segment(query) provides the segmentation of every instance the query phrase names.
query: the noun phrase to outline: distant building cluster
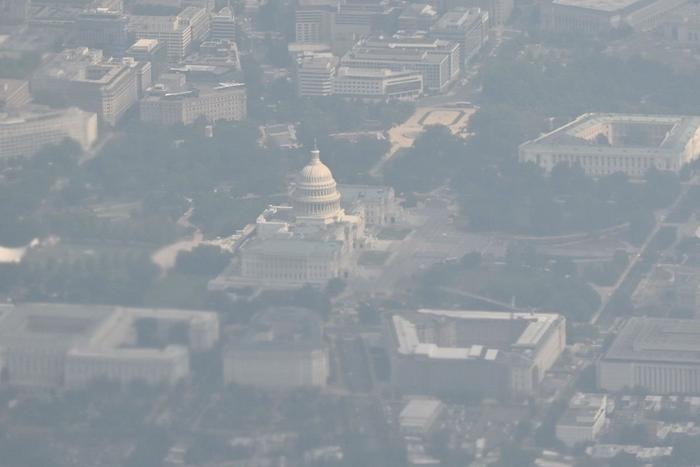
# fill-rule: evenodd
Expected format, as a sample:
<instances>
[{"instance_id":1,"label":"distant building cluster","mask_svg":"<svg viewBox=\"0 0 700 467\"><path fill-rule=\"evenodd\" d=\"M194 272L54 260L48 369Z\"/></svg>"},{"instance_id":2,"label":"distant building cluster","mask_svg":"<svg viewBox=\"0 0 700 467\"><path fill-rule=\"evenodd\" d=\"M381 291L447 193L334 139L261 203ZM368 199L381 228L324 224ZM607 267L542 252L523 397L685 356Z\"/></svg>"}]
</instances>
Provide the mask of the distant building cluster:
<instances>
[{"instance_id":1,"label":"distant building cluster","mask_svg":"<svg viewBox=\"0 0 700 467\"><path fill-rule=\"evenodd\" d=\"M190 351L205 351L215 345L219 338L219 325L216 313L199 311L127 308L111 306L28 303L28 304L0 306L0 367L5 382L13 385L43 388L80 387L96 380L111 380L123 383L143 381L153 384L172 384L188 376L190 369ZM150 330L149 336L163 345L139 342L140 325Z\"/></svg>"},{"instance_id":2,"label":"distant building cluster","mask_svg":"<svg viewBox=\"0 0 700 467\"><path fill-rule=\"evenodd\" d=\"M560 355L566 344L565 318L557 314L435 310L423 309L416 312L395 314L386 320L386 333L392 366L392 386L403 394L430 394L438 396L462 394L466 391L498 397L533 394L544 376Z\"/></svg>"},{"instance_id":3,"label":"distant building cluster","mask_svg":"<svg viewBox=\"0 0 700 467\"><path fill-rule=\"evenodd\" d=\"M425 93L441 93L459 75L461 68L479 52L489 37L489 13L479 8L453 8L440 17L428 4L409 5L399 18L400 31L394 37L370 36L368 32L359 32L349 47L330 47L323 52L323 43L331 43L337 22L338 8L343 9L346 5L337 8L329 5L300 7L296 14L296 44L289 47L298 53L297 80L298 94L302 96L319 96L338 95L348 97L372 99L415 99Z\"/></svg>"},{"instance_id":4,"label":"distant building cluster","mask_svg":"<svg viewBox=\"0 0 700 467\"><path fill-rule=\"evenodd\" d=\"M700 156L700 117L664 115L616 114L585 114L568 124L533 140L523 143L519 148L519 161L532 162L549 172L558 164L579 165L589 176L604 176L619 172L635 177L641 177L651 168L676 172Z\"/></svg>"},{"instance_id":5,"label":"distant building cluster","mask_svg":"<svg viewBox=\"0 0 700 467\"><path fill-rule=\"evenodd\" d=\"M246 90L242 82L240 59L237 46L237 22L230 6L214 10L214 1L141 1L138 6L155 14L127 13L121 0L92 0L81 5L32 2L25 0L1 0L0 5L0 26L27 23L29 32L46 30L61 36L64 49L44 56L39 67L28 80L3 80L0 86L0 116L3 126L0 138L4 138L2 157L31 156L41 145L58 143L65 138L76 139L85 150L90 150L100 133L120 124L126 116L140 113L142 120L161 125L190 124L201 117L211 123L218 120L243 120L247 114ZM66 131L76 120L76 114L88 122ZM156 14L164 8L177 12L170 15ZM25 135L31 131L40 131L32 141ZM28 43L27 51L38 47ZM96 115L96 127L90 117ZM183 79L172 77L179 74Z\"/></svg>"}]
</instances>

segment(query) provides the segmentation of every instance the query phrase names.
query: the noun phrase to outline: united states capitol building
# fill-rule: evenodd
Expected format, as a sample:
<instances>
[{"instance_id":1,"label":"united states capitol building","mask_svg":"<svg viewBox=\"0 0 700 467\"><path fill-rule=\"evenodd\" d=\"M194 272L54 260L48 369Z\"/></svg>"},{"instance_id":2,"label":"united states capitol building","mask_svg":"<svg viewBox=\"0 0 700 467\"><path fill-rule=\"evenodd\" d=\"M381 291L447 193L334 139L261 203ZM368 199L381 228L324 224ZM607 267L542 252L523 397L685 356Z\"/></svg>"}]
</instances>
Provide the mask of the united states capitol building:
<instances>
[{"instance_id":1,"label":"united states capitol building","mask_svg":"<svg viewBox=\"0 0 700 467\"><path fill-rule=\"evenodd\" d=\"M320 151L315 148L311 151L309 163L297 174L291 187L289 205L268 207L249 228L237 247L234 262L218 277L209 284L209 288L223 290L235 286L295 287L307 284L321 285L334 278L348 278L356 272L358 254L371 244L371 230L384 224L394 222L400 210L392 189L387 187L351 185L338 186L331 171L320 159Z\"/></svg>"}]
</instances>

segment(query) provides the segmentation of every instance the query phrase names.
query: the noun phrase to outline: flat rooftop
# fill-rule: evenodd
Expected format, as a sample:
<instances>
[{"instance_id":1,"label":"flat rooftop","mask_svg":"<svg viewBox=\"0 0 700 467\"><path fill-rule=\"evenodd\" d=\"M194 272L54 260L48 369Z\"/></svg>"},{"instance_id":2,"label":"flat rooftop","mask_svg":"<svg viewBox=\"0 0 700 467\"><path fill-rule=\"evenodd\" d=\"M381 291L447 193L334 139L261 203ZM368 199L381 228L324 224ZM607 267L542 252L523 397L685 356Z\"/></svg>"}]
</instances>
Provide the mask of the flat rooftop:
<instances>
[{"instance_id":1,"label":"flat rooftop","mask_svg":"<svg viewBox=\"0 0 700 467\"><path fill-rule=\"evenodd\" d=\"M76 116L82 114L88 115L89 113L81 110L75 107L71 107L63 109L54 109L46 106L34 105L29 105L24 107L19 111L15 111L8 113L4 113L0 112L0 126L9 126L35 122L39 122L56 118Z\"/></svg>"},{"instance_id":2,"label":"flat rooftop","mask_svg":"<svg viewBox=\"0 0 700 467\"><path fill-rule=\"evenodd\" d=\"M405 406L400 413L400 419L402 424L408 423L413 424L422 423L423 421L431 419L437 411L441 410L443 405L440 400L431 398L412 398Z\"/></svg>"},{"instance_id":3,"label":"flat rooftop","mask_svg":"<svg viewBox=\"0 0 700 467\"><path fill-rule=\"evenodd\" d=\"M227 347L228 351L310 351L323 348L322 323L318 315L311 311L303 308L285 306L264 311L256 315L249 326L242 335L233 337Z\"/></svg>"},{"instance_id":4,"label":"flat rooftop","mask_svg":"<svg viewBox=\"0 0 700 467\"><path fill-rule=\"evenodd\" d=\"M462 29L475 21L480 20L482 16L482 11L478 8L461 8L457 9L451 10L441 16L431 29L434 30L449 30Z\"/></svg>"},{"instance_id":5,"label":"flat rooftop","mask_svg":"<svg viewBox=\"0 0 700 467\"><path fill-rule=\"evenodd\" d=\"M60 348L68 348L79 342L87 341L99 327L113 312L114 307L90 305L73 305L33 303L29 304L0 306L0 345L7 343L20 343L24 342L40 346L48 345Z\"/></svg>"},{"instance_id":6,"label":"flat rooftop","mask_svg":"<svg viewBox=\"0 0 700 467\"><path fill-rule=\"evenodd\" d=\"M59 304L54 303L24 303L13 305L0 305L0 347L5 344L17 344L29 346L48 346L66 349L78 345L84 350L120 346L123 334L119 329L133 325L134 319L149 318L164 321L206 321L217 322L217 313L192 310L137 308L128 308L110 305Z\"/></svg>"},{"instance_id":7,"label":"flat rooftop","mask_svg":"<svg viewBox=\"0 0 700 467\"><path fill-rule=\"evenodd\" d=\"M554 0L553 4L584 9L600 11L601 12L615 12L627 9L637 4L645 4L645 0Z\"/></svg>"},{"instance_id":8,"label":"flat rooftop","mask_svg":"<svg viewBox=\"0 0 700 467\"><path fill-rule=\"evenodd\" d=\"M347 67L340 67L338 70L337 77L364 78L374 78L379 79L396 77L414 75L418 75L418 72L412 71L396 71L384 68L379 69L373 68Z\"/></svg>"},{"instance_id":9,"label":"flat rooftop","mask_svg":"<svg viewBox=\"0 0 700 467\"><path fill-rule=\"evenodd\" d=\"M89 82L101 84L106 84L112 81L115 77L121 73L125 66L121 61L114 61L105 59L101 50L80 47L73 49L66 49L59 53L45 65L41 67L37 73L38 77L66 80L81 82Z\"/></svg>"},{"instance_id":10,"label":"flat rooftop","mask_svg":"<svg viewBox=\"0 0 700 467\"><path fill-rule=\"evenodd\" d=\"M449 360L466 360L481 359L489 361L497 360L509 352L529 351L537 348L541 341L556 322L560 319L560 315L544 313L516 313L481 311L461 311L420 309L416 313L396 314L392 316L392 323L398 354L421 356L434 359ZM487 343L487 339L480 340L477 336L470 345L439 345L433 342L427 342L422 339L419 328L426 324L423 320L433 318L441 319L446 318L461 322L473 320L473 327L479 327L478 321L504 325L504 334L509 335L513 330L523 329L506 342L506 348L495 348L499 345Z\"/></svg>"},{"instance_id":11,"label":"flat rooftop","mask_svg":"<svg viewBox=\"0 0 700 467\"><path fill-rule=\"evenodd\" d=\"M560 148L565 148L567 152L590 152L593 147L602 153L640 153L657 154L666 152L670 155L676 155L683 151L700 127L700 116L632 114L598 113L589 113L582 115L573 121L539 137L521 144L521 148L535 147L539 149L556 151ZM606 132L616 134L612 141L598 142L595 137Z\"/></svg>"},{"instance_id":12,"label":"flat rooftop","mask_svg":"<svg viewBox=\"0 0 700 467\"><path fill-rule=\"evenodd\" d=\"M607 396L604 394L576 393L569 402L568 408L560 418L557 425L583 427L589 427L596 423L604 411L607 405Z\"/></svg>"},{"instance_id":13,"label":"flat rooftop","mask_svg":"<svg viewBox=\"0 0 700 467\"><path fill-rule=\"evenodd\" d=\"M155 49L159 44L159 40L155 39L138 39L130 46L127 52L140 51L144 51L149 52Z\"/></svg>"},{"instance_id":14,"label":"flat rooftop","mask_svg":"<svg viewBox=\"0 0 700 467\"><path fill-rule=\"evenodd\" d=\"M700 321L654 318L642 318L636 317L628 320L610 347L604 358L609 361L676 363L700 365Z\"/></svg>"}]
</instances>

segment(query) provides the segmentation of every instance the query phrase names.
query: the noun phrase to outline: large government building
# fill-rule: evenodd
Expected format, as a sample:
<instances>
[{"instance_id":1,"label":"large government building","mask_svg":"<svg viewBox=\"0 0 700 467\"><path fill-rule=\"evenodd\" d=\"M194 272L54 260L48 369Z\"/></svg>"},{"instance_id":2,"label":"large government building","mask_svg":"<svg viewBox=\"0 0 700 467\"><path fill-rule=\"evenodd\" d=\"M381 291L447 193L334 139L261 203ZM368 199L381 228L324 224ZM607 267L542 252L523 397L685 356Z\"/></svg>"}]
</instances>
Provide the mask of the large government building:
<instances>
[{"instance_id":1,"label":"large government building","mask_svg":"<svg viewBox=\"0 0 700 467\"><path fill-rule=\"evenodd\" d=\"M322 387L326 385L329 374L329 359L328 350L323 340L321 319L314 312L298 308L285 307L277 309L268 310L255 316L249 328L240 336L232 336L224 352L223 361L224 382L272 388Z\"/></svg>"},{"instance_id":2,"label":"large government building","mask_svg":"<svg viewBox=\"0 0 700 467\"><path fill-rule=\"evenodd\" d=\"M392 384L395 390L404 394L425 394L439 396L468 394L495 397L507 397L513 395L528 395L534 393L545 374L559 357L566 344L566 318L557 314L434 310L422 309L415 312L395 314L385 322L392 370Z\"/></svg>"},{"instance_id":3,"label":"large government building","mask_svg":"<svg viewBox=\"0 0 700 467\"><path fill-rule=\"evenodd\" d=\"M623 114L597 114L589 113L557 129L519 146L519 161L532 162L549 172L558 164L580 165L589 176L604 176L619 172L635 177L642 177L652 166L660 170L677 171L700 155L700 117L690 116Z\"/></svg>"},{"instance_id":4,"label":"large government building","mask_svg":"<svg viewBox=\"0 0 700 467\"><path fill-rule=\"evenodd\" d=\"M200 351L209 349L219 340L219 323L216 313L200 311L125 308L110 306L36 303L38 304L0 305L0 371L2 381L13 385L46 388L79 387L97 379L105 379L126 383L137 380L155 384L173 383L189 375L189 350ZM146 345L139 341L139 325L145 321L149 322L153 341ZM178 334L177 343L171 339Z\"/></svg>"},{"instance_id":5,"label":"large government building","mask_svg":"<svg viewBox=\"0 0 700 467\"><path fill-rule=\"evenodd\" d=\"M557 32L595 34L605 33L625 25L635 30L644 31L649 31L657 27L668 13L687 3L685 0L542 0L541 8L542 27L548 31Z\"/></svg>"},{"instance_id":6,"label":"large government building","mask_svg":"<svg viewBox=\"0 0 700 467\"><path fill-rule=\"evenodd\" d=\"M47 145L60 143L67 138L75 140L84 150L88 150L98 138L98 121L95 113L86 112L74 107L63 109L52 109L48 107L32 105L5 112L0 112L0 158L23 157L31 156Z\"/></svg>"},{"instance_id":7,"label":"large government building","mask_svg":"<svg viewBox=\"0 0 700 467\"><path fill-rule=\"evenodd\" d=\"M398 209L393 190L387 187L378 187L347 185L341 188L348 196L343 195L329 168L321 162L318 149L313 149L309 163L297 174L290 191L290 205L268 207L247 230L248 234L239 243L234 261L228 269L210 284L210 288L225 289L231 286L296 287L308 284L324 285L329 279L349 277L356 269L358 252L367 247L368 239L365 228L395 221Z\"/></svg>"},{"instance_id":8,"label":"large government building","mask_svg":"<svg viewBox=\"0 0 700 467\"><path fill-rule=\"evenodd\" d=\"M598 363L598 383L601 389L609 391L620 391L626 389L641 388L655 394L700 394L700 321L652 318L631 318L624 326L613 342L606 354Z\"/></svg>"}]
</instances>

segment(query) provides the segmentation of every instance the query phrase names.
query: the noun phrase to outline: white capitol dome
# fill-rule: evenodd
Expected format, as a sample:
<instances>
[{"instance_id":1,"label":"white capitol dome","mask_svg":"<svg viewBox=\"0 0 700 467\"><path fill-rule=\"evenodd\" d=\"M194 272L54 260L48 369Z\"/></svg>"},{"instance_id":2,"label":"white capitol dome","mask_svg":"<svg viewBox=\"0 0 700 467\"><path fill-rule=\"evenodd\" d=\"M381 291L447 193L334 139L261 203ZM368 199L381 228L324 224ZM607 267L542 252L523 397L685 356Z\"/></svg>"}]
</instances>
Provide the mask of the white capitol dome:
<instances>
[{"instance_id":1,"label":"white capitol dome","mask_svg":"<svg viewBox=\"0 0 700 467\"><path fill-rule=\"evenodd\" d=\"M291 194L291 202L297 217L301 217L317 219L325 219L336 217L341 212L340 203L341 194L337 191L335 180L329 168L321 162L319 149L315 148L311 152L311 158L309 162L299 173Z\"/></svg>"}]
</instances>

